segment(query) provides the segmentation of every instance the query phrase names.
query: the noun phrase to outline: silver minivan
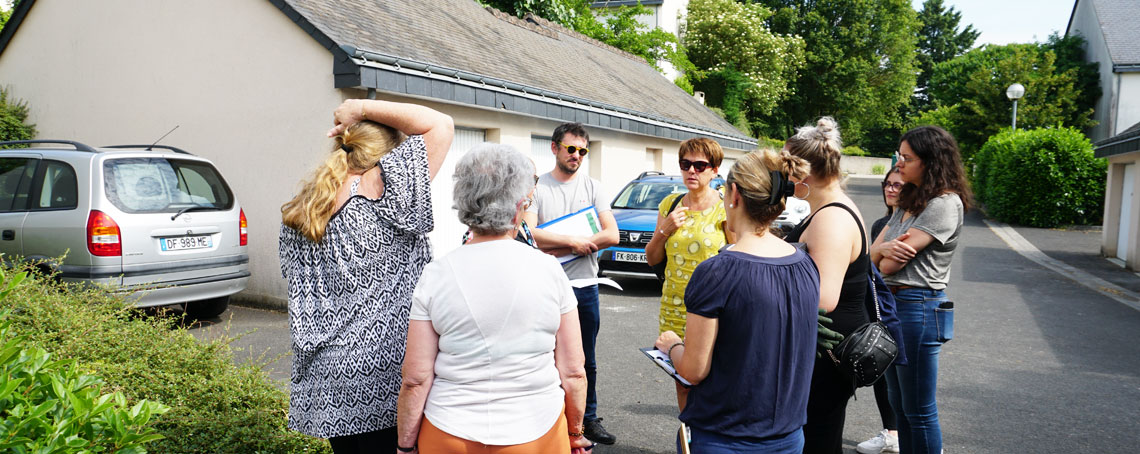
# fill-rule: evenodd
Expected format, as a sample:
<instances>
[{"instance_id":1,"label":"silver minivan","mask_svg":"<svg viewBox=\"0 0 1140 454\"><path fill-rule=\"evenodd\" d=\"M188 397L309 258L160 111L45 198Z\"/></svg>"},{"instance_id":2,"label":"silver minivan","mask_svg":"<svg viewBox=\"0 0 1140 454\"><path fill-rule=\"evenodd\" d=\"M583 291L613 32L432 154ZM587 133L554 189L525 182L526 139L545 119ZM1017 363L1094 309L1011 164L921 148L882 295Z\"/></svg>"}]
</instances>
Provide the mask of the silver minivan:
<instances>
[{"instance_id":1,"label":"silver minivan","mask_svg":"<svg viewBox=\"0 0 1140 454\"><path fill-rule=\"evenodd\" d=\"M6 260L20 257L41 262L46 271L55 271L63 281L107 284L142 307L183 304L189 316L208 319L225 311L230 296L244 289L249 279L246 217L231 189L210 161L170 146L122 145L95 148L71 140L0 141L0 174L0 249Z\"/></svg>"}]
</instances>

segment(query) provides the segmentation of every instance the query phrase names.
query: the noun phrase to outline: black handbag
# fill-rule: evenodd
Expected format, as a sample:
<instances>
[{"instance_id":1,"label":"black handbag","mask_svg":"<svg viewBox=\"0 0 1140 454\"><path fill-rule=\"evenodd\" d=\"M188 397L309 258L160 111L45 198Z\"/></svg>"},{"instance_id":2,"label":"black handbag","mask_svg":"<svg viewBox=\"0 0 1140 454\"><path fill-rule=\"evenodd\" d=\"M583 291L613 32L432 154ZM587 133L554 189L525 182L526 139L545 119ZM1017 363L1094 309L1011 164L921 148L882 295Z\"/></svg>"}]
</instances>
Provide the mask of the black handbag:
<instances>
[{"instance_id":1,"label":"black handbag","mask_svg":"<svg viewBox=\"0 0 1140 454\"><path fill-rule=\"evenodd\" d=\"M878 298L878 290L875 280L875 274L872 270L868 277L870 285L869 290L875 298L875 320L860 327L845 338L834 350L827 350L828 354L839 369L852 379L853 388L870 386L883 376L899 355L898 345L883 322L880 312Z\"/></svg>"}]
</instances>

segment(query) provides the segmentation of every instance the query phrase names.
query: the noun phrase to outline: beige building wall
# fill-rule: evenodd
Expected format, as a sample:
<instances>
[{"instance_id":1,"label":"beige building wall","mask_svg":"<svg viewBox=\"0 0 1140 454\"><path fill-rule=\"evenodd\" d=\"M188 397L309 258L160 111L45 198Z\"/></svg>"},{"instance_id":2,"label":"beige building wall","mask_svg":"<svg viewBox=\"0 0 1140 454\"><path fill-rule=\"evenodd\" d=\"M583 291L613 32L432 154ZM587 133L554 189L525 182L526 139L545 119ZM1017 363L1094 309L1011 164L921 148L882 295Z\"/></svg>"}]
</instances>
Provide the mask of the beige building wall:
<instances>
[{"instance_id":1,"label":"beige building wall","mask_svg":"<svg viewBox=\"0 0 1140 454\"><path fill-rule=\"evenodd\" d=\"M0 58L0 81L11 88L13 96L28 102L41 138L77 140L94 146L152 142L175 126L179 128L161 142L212 159L235 192L248 218L251 280L238 299L285 308L288 287L280 274L277 247L281 205L290 199L304 179L333 146L326 136L333 110L343 99L366 97L366 91L333 89L332 54L267 1L159 0L146 1L116 0L89 2L38 0ZM601 181L611 195L644 170L658 170L677 175L677 141L591 128L590 174ZM508 144L529 153L532 135L549 136L559 121L380 93L379 99L424 104L453 116L456 126L485 130L487 141ZM458 238L435 245L439 255L458 245ZM437 223L459 223L449 206L449 213L437 217Z\"/></svg>"},{"instance_id":2,"label":"beige building wall","mask_svg":"<svg viewBox=\"0 0 1140 454\"><path fill-rule=\"evenodd\" d=\"M213 160L237 196L249 221L250 278L247 296L286 296L276 256L280 208L294 189L297 181L315 164L330 145L324 134L331 125L331 111L343 97L333 88L332 55L269 2L217 0L108 0L95 2L46 0L37 2L0 58L0 79L16 97L27 101L40 138L71 139L94 145L152 142L175 126L180 126L161 143L176 146Z\"/></svg>"}]
</instances>

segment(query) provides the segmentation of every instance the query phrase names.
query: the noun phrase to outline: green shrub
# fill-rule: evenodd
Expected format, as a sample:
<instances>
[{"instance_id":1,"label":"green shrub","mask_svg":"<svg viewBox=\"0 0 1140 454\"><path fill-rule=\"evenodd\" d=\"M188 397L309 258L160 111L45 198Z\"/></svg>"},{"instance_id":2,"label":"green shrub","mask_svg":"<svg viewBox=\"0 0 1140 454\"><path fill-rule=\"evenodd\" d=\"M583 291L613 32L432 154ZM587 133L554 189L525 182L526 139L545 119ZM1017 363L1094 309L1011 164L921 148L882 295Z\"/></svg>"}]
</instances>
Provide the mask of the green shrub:
<instances>
[{"instance_id":1,"label":"green shrub","mask_svg":"<svg viewBox=\"0 0 1140 454\"><path fill-rule=\"evenodd\" d=\"M782 150L785 145L785 141L771 138L762 137L758 139L758 149L766 149L770 148L776 150Z\"/></svg>"},{"instance_id":2,"label":"green shrub","mask_svg":"<svg viewBox=\"0 0 1140 454\"><path fill-rule=\"evenodd\" d=\"M27 140L34 138L36 134L35 126L26 123L29 112L26 102L10 98L10 90L6 87L0 87L0 141Z\"/></svg>"},{"instance_id":3,"label":"green shrub","mask_svg":"<svg viewBox=\"0 0 1140 454\"><path fill-rule=\"evenodd\" d=\"M8 331L9 322L3 319L6 314L0 314L0 394L0 434L0 450L17 454L32 453L92 452L145 453L144 445L162 439L148 423L152 416L169 412L169 407L143 399L130 408L122 392L101 393L103 381L96 376L80 373L72 360L52 361L49 352L37 347L23 348L24 337L9 338Z\"/></svg>"},{"instance_id":4,"label":"green shrub","mask_svg":"<svg viewBox=\"0 0 1140 454\"><path fill-rule=\"evenodd\" d=\"M1005 222L1037 227L1052 227L1068 224L1099 224L1102 220L1106 165L1105 161L1094 157L1092 144L1082 133L1072 128L1044 128L1040 129L1012 131L1008 129L990 138L974 158L973 184L977 199L984 204L989 215Z\"/></svg>"},{"instance_id":5,"label":"green shrub","mask_svg":"<svg viewBox=\"0 0 1140 454\"><path fill-rule=\"evenodd\" d=\"M872 174L875 175L885 175L886 171L886 167L882 164L874 164L872 167Z\"/></svg>"},{"instance_id":6,"label":"green shrub","mask_svg":"<svg viewBox=\"0 0 1140 454\"><path fill-rule=\"evenodd\" d=\"M147 446L151 451L165 453L262 453L329 452L328 443L287 429L287 396L257 366L235 366L228 338L207 342L198 341L167 317L142 317L124 301L98 289L81 289L55 284L50 278L30 277L30 284L18 287L0 303L0 311L10 311L11 330L16 335L26 337L29 344L50 351L53 357L73 360L80 372L103 377L105 391L120 392L129 400L150 399L170 406L169 412L156 418L152 425L163 438Z\"/></svg>"},{"instance_id":7,"label":"green shrub","mask_svg":"<svg viewBox=\"0 0 1140 454\"><path fill-rule=\"evenodd\" d=\"M842 148L842 155L855 156L866 156L869 154L859 147L854 145L853 145Z\"/></svg>"}]
</instances>

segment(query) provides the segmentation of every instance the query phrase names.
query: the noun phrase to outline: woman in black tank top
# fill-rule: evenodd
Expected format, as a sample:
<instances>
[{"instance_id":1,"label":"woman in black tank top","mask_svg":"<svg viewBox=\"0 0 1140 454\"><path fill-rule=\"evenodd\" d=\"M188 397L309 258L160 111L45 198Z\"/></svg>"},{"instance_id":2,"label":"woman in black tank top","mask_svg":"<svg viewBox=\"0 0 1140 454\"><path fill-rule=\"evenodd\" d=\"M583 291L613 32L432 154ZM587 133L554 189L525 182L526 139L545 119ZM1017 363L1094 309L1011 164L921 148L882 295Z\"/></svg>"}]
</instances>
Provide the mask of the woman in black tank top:
<instances>
[{"instance_id":1,"label":"woman in black tank top","mask_svg":"<svg viewBox=\"0 0 1140 454\"><path fill-rule=\"evenodd\" d=\"M862 218L854 203L841 188L839 165L842 145L835 121L823 116L816 125L802 127L786 142L785 150L808 161L812 166L811 174L797 185L797 196L809 201L813 213L786 237L786 241L803 243L820 272L821 294L819 306L833 322L824 326L846 336L869 321L865 308L866 278L870 265L867 239L862 227ZM843 430L847 402L854 393L854 385L836 366L826 353L822 353L815 362L808 404L807 421L803 429L805 440L804 453L840 454L842 450Z\"/></svg>"}]
</instances>

